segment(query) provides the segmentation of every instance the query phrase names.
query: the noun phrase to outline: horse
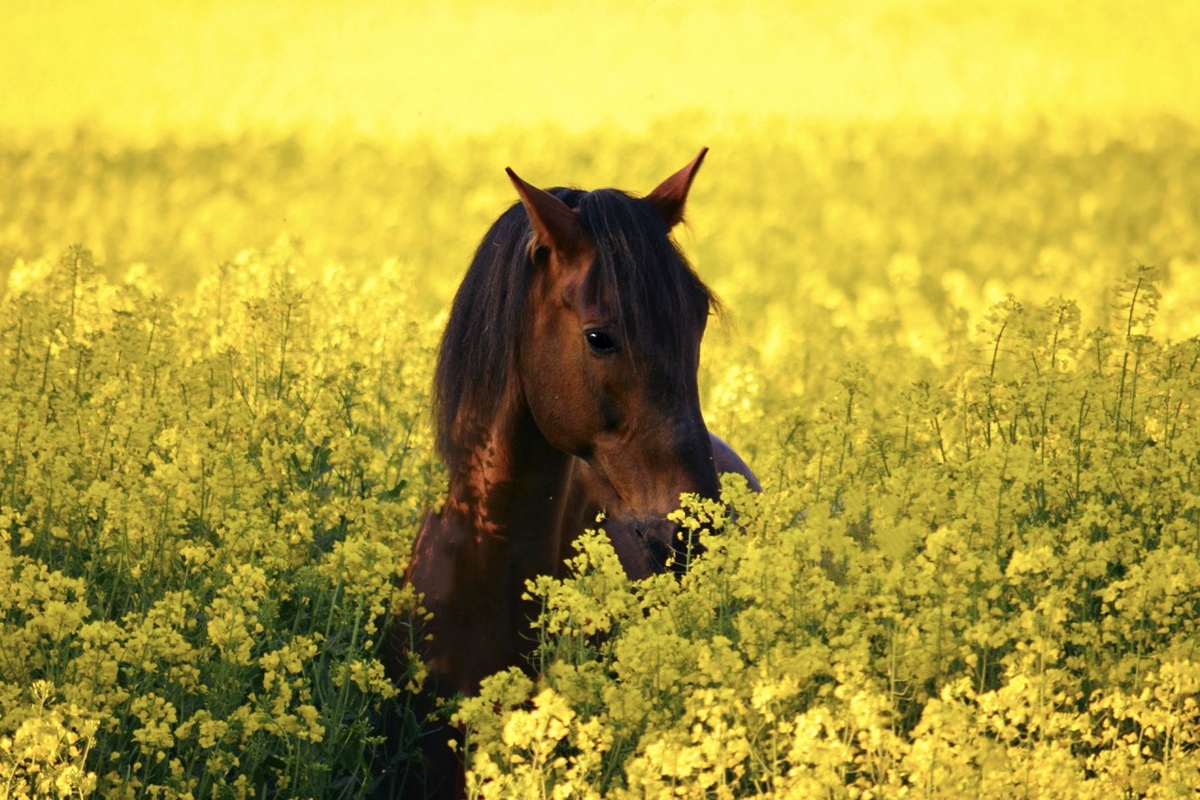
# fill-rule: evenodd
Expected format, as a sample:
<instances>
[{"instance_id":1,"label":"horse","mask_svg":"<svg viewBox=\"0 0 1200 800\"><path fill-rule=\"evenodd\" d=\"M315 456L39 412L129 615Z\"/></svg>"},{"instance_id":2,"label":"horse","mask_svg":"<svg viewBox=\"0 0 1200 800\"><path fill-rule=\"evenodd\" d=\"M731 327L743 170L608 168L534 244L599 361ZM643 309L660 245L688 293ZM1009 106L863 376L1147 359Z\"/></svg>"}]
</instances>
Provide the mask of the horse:
<instances>
[{"instance_id":1,"label":"horse","mask_svg":"<svg viewBox=\"0 0 1200 800\"><path fill-rule=\"evenodd\" d=\"M720 491L720 473L739 473L757 490L760 484L741 456L707 429L701 411L697 377L701 342L709 316L719 311L718 301L692 268L670 233L682 221L688 192L708 148L642 198L617 190L539 189L506 168L519 199L486 232L454 298L433 376L437 450L447 469L450 484L443 506L426 516L416 538L405 579L422 597L427 613L420 645L438 696L475 695L484 676L517 665L529 670L530 624L538 609L523 598L527 579L562 573L573 541L603 513L603 527L627 575L635 580L667 569L678 546L676 525L667 519L685 492L715 499ZM442 743L442 754L426 753L446 766L453 752Z\"/></svg>"}]
</instances>

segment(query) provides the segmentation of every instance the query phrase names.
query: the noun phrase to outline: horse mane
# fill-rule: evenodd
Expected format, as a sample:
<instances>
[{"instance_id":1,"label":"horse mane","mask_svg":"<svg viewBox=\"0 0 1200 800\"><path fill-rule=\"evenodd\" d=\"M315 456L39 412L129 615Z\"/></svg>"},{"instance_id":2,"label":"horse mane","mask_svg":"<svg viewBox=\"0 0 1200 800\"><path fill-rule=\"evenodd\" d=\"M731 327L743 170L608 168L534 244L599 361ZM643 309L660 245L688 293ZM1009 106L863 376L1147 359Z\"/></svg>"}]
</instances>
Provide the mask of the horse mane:
<instances>
[{"instance_id":1,"label":"horse mane","mask_svg":"<svg viewBox=\"0 0 1200 800\"><path fill-rule=\"evenodd\" d=\"M509 372L515 367L526 306L538 254L534 252L532 227L524 207L517 201L499 217L483 237L452 304L449 318L443 333L434 380L434 403L438 450L445 463L453 469L464 442L455 441L455 423L465 408L479 425L486 424L499 409ZM590 280L598 281L595 287L618 300L625 336L636 337L641 350L666 367L668 380L677 385L694 364L688 362L693 326L699 324L702 332L706 315L720 312L720 305L669 235L668 227L650 206L623 192L607 188L590 192L567 188L555 188L548 191L578 212L584 231L595 244L596 254Z\"/></svg>"}]
</instances>

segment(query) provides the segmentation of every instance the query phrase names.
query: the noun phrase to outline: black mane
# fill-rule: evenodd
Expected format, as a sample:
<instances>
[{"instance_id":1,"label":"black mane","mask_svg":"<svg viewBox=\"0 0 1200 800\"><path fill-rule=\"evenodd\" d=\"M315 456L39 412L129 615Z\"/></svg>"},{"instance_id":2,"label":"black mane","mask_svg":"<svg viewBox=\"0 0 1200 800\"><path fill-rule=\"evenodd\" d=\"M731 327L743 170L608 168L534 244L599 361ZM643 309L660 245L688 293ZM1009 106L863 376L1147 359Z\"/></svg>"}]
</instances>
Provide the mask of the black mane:
<instances>
[{"instance_id":1,"label":"black mane","mask_svg":"<svg viewBox=\"0 0 1200 800\"><path fill-rule=\"evenodd\" d=\"M686 363L694 327L702 331L705 317L719 304L671 239L665 222L645 203L612 188L586 192L576 189L554 188L549 192L579 212L582 226L597 249L592 271L602 290L617 298L626 335L636 340L638 351L666 368L668 379L677 383L694 364ZM462 443L454 441L454 425L461 409L469 409L474 422L485 425L497 412L509 371L513 369L521 337L526 303L535 266L531 248L532 228L523 206L518 202L503 213L484 236L453 302L447 325L443 334L434 383L438 451L452 468Z\"/></svg>"}]
</instances>

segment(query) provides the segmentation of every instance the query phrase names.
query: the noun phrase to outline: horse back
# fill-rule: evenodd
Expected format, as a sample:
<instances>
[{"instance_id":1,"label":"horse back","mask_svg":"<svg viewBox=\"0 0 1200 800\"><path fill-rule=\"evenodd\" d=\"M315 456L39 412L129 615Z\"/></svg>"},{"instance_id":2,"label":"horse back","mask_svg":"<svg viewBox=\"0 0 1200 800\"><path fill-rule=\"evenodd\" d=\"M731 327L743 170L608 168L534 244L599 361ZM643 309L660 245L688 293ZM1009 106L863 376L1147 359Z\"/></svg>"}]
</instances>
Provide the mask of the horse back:
<instances>
[{"instance_id":1,"label":"horse back","mask_svg":"<svg viewBox=\"0 0 1200 800\"><path fill-rule=\"evenodd\" d=\"M710 433L713 448L714 462L718 475L729 473L739 474L746 478L748 487L755 492L761 492L762 488L756 476L741 456L726 443L718 437Z\"/></svg>"}]
</instances>

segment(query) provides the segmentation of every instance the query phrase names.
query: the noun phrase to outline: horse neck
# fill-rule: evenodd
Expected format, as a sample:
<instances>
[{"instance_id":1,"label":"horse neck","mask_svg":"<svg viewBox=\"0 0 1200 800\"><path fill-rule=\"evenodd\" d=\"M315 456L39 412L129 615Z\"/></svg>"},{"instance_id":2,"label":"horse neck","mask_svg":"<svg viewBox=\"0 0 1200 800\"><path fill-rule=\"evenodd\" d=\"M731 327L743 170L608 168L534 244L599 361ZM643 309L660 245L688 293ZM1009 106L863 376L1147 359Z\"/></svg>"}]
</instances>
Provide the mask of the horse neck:
<instances>
[{"instance_id":1,"label":"horse neck","mask_svg":"<svg viewBox=\"0 0 1200 800\"><path fill-rule=\"evenodd\" d=\"M527 405L518 400L506 403L488 424L478 427L470 442L459 448L457 463L450 465L451 475L446 508L464 519L475 532L477 541L490 540L517 543L557 537L557 518L570 472L571 456L553 448L537 427Z\"/></svg>"}]
</instances>

